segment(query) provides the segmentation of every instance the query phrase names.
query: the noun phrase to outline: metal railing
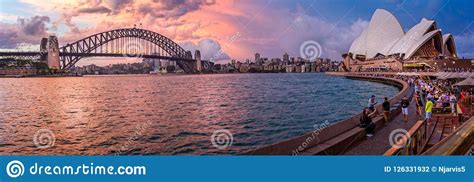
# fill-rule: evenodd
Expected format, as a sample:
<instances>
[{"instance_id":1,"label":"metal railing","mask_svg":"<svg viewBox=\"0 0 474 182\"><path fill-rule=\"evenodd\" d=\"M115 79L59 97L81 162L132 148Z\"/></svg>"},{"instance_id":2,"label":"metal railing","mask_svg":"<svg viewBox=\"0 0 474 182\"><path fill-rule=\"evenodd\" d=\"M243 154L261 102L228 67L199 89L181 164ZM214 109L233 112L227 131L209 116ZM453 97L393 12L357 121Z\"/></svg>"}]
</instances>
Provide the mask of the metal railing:
<instances>
[{"instance_id":1,"label":"metal railing","mask_svg":"<svg viewBox=\"0 0 474 182\"><path fill-rule=\"evenodd\" d=\"M472 117L467 121L463 123L456 131L435 145L425 152L424 151L423 155L465 155L471 153L472 147L474 144L474 117Z\"/></svg>"},{"instance_id":2,"label":"metal railing","mask_svg":"<svg viewBox=\"0 0 474 182\"><path fill-rule=\"evenodd\" d=\"M474 116L467 121L462 124L457 130L439 142L428 150L424 152L424 151L429 139L428 126L427 122L423 120L417 122L410 130L407 134L400 138L400 140L388 150L383 154L387 156L392 155L467 155L472 153L472 149L474 144Z\"/></svg>"},{"instance_id":3,"label":"metal railing","mask_svg":"<svg viewBox=\"0 0 474 182\"><path fill-rule=\"evenodd\" d=\"M408 131L409 132L402 137L401 137L399 141L383 154L386 156L393 155L418 155L422 153L428 142L429 137L428 134L428 125L426 121L424 120L420 120Z\"/></svg>"}]
</instances>

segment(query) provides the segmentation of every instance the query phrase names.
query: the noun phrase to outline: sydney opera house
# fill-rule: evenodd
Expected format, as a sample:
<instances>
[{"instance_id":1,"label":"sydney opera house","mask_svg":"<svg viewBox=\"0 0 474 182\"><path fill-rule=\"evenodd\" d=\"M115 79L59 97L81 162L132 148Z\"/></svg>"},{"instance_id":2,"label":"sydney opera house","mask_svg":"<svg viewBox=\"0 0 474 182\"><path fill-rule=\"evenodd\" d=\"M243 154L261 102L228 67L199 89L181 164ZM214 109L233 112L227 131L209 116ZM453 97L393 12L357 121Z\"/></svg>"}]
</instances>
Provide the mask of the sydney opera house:
<instances>
[{"instance_id":1,"label":"sydney opera house","mask_svg":"<svg viewBox=\"0 0 474 182\"><path fill-rule=\"evenodd\" d=\"M445 67L454 66L460 67L460 64L470 67L470 61L462 61L458 60L455 42L452 34L442 34L435 21L423 18L420 22L405 32L396 18L388 11L381 9L377 9L372 17L368 27L363 31L359 37L354 40L347 54L343 54L344 62L344 66L347 71L389 70L395 71L399 71L411 69L439 69L441 65Z\"/></svg>"}]
</instances>

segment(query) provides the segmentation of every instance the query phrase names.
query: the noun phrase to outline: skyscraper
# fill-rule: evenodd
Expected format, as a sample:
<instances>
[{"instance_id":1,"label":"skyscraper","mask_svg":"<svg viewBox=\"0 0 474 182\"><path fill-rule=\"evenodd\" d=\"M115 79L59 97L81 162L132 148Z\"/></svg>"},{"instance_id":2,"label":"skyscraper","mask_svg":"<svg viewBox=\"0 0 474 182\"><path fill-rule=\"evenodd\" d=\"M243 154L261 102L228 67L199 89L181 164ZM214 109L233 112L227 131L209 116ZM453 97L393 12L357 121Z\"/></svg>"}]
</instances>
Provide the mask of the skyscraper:
<instances>
[{"instance_id":1,"label":"skyscraper","mask_svg":"<svg viewBox=\"0 0 474 182\"><path fill-rule=\"evenodd\" d=\"M257 53L255 55L255 62L258 62L260 59L260 55L261 54Z\"/></svg>"},{"instance_id":2,"label":"skyscraper","mask_svg":"<svg viewBox=\"0 0 474 182\"><path fill-rule=\"evenodd\" d=\"M285 62L289 62L289 57L288 53L285 53L283 56L283 61Z\"/></svg>"}]
</instances>

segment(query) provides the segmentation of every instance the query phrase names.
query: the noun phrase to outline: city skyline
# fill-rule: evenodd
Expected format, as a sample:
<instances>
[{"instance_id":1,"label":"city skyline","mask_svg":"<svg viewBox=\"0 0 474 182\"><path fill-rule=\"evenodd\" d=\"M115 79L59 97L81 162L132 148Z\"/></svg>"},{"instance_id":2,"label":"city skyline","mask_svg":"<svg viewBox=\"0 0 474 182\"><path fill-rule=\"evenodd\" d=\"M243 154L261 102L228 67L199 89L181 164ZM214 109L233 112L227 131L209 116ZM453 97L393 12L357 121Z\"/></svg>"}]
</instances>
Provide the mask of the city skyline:
<instances>
[{"instance_id":1,"label":"city skyline","mask_svg":"<svg viewBox=\"0 0 474 182\"><path fill-rule=\"evenodd\" d=\"M453 33L460 57L472 58L474 54L472 51L474 35L473 15L468 13L472 8L470 1L433 1L428 4L421 2L410 2L390 0L363 4L355 1L313 1L309 0L293 2L277 1L261 1L257 2L245 1L193 1L189 0L173 1L75 1L71 2L53 1L42 3L28 0L8 1L2 3L0 11L0 24L5 28L0 31L1 49L24 47L37 48L39 37L53 34L58 36L61 44L74 41L98 32L119 28L136 26L158 32L174 40L187 50L200 49L204 59L216 58L217 62L227 62L232 59L240 60L251 59L257 51L264 57L281 57L284 52L298 58L300 45L307 40L317 41L321 46L321 57L341 60L341 54L347 51L351 43L367 26L373 11L378 8L384 8L392 12L399 20L403 27L411 27L423 18L434 19L443 30ZM105 64L118 63L113 59L103 59ZM83 64L93 64L85 60ZM94 58L96 64L101 62Z\"/></svg>"}]
</instances>

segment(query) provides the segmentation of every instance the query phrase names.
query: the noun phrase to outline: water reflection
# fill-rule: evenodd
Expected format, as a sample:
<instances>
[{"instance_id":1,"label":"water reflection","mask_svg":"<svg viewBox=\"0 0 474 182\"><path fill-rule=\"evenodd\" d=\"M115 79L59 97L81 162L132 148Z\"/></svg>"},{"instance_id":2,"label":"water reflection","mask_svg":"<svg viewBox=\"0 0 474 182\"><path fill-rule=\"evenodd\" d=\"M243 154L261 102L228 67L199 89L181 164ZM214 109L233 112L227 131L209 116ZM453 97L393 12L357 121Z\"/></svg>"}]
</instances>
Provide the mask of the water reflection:
<instances>
[{"instance_id":1,"label":"water reflection","mask_svg":"<svg viewBox=\"0 0 474 182\"><path fill-rule=\"evenodd\" d=\"M90 155L95 154L101 155L162 154L233 154L253 149L257 147L291 138L312 130L314 124L326 121L333 122L349 117L365 106L369 95L374 94L381 97L394 95L398 90L390 86L370 82L347 80L343 78L326 76L322 74L232 74L228 75L136 76L104 76L73 78L40 78L0 79L0 154ZM56 138L55 146L45 149L38 149L33 142L35 132L43 128L50 129ZM230 130L233 137L233 145L223 149L213 148L210 138L213 132L220 129Z\"/></svg>"}]
</instances>

